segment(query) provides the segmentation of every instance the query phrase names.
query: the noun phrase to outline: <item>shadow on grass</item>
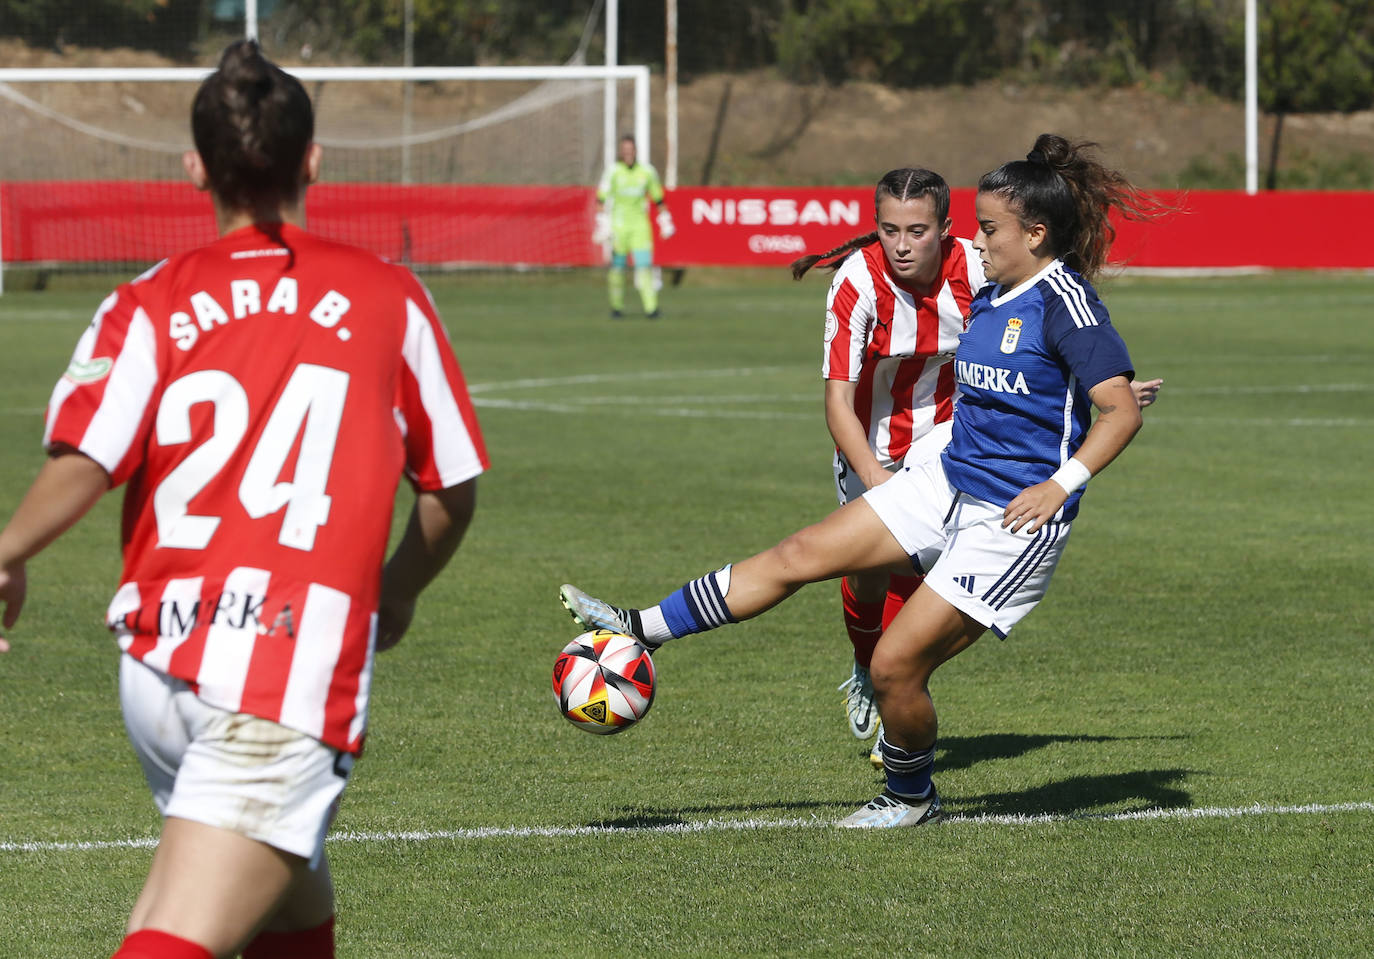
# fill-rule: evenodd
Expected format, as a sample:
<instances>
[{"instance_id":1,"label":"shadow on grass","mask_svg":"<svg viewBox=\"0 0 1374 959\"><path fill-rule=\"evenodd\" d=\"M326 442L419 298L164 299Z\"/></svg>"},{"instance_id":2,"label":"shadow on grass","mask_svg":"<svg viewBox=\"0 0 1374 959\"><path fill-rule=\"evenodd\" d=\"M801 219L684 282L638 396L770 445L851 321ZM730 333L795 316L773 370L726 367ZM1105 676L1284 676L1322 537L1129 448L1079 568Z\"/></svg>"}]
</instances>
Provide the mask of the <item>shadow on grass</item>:
<instances>
[{"instance_id":1,"label":"shadow on grass","mask_svg":"<svg viewBox=\"0 0 1374 959\"><path fill-rule=\"evenodd\" d=\"M989 734L977 736L961 737L955 736L943 737L937 742L936 772L965 769L981 761L1015 758L1056 743L1104 743L1145 740L1163 741L1184 738L1180 736L1112 736L1033 734Z\"/></svg>"},{"instance_id":2,"label":"shadow on grass","mask_svg":"<svg viewBox=\"0 0 1374 959\"><path fill-rule=\"evenodd\" d=\"M1176 786L1192 772L1185 769L1161 769L1095 776L1078 776L1025 790L970 796L942 796L949 811L959 815L1042 815L1071 816L1124 804L1127 808L1117 811L1136 812L1151 809L1187 808L1193 804L1190 793Z\"/></svg>"},{"instance_id":3,"label":"shadow on grass","mask_svg":"<svg viewBox=\"0 0 1374 959\"><path fill-rule=\"evenodd\" d=\"M1160 769L1094 776L1078 776L1032 788L979 795L941 794L947 811L957 816L1044 816L1071 817L1112 809L1116 812L1138 812L1153 809L1187 808L1192 805L1191 793L1177 786L1193 772L1185 769ZM734 804L727 803L675 808L670 811L638 810L621 816L586 823L590 827L629 830L700 824L700 816L736 819L742 814L785 814L795 818L812 817L825 819L835 812L850 812L872 797L855 797L844 800Z\"/></svg>"},{"instance_id":4,"label":"shadow on grass","mask_svg":"<svg viewBox=\"0 0 1374 959\"><path fill-rule=\"evenodd\" d=\"M814 801L720 804L675 807L670 811L656 811L651 809L627 810L625 815L586 823L588 827L615 829L658 828L699 823L702 816L711 817L726 815L731 819L738 818L739 814L786 815L790 818L825 817L828 812L839 809L849 809L861 803L845 801Z\"/></svg>"},{"instance_id":5,"label":"shadow on grass","mask_svg":"<svg viewBox=\"0 0 1374 959\"><path fill-rule=\"evenodd\" d=\"M1093 776L1079 776L1023 790L965 796L941 793L948 811L958 815L1074 816L1110 808L1120 811L1185 808L1192 804L1191 794L1177 785L1194 772L1186 769L1159 769ZM657 810L645 808L624 811L623 815L586 824L598 828L630 829L659 828L699 823L702 816L734 818L750 814L825 818L837 811L849 812L872 797L868 795L828 801L814 800L706 805ZM936 780L942 771L964 769L983 761L1012 759L1056 743L1092 744L1142 740L1170 740L1181 736L1105 736L1054 734L990 734L978 736L941 738L936 761ZM881 774L874 772L876 791L881 790ZM866 757L870 744L864 745L863 753Z\"/></svg>"}]
</instances>

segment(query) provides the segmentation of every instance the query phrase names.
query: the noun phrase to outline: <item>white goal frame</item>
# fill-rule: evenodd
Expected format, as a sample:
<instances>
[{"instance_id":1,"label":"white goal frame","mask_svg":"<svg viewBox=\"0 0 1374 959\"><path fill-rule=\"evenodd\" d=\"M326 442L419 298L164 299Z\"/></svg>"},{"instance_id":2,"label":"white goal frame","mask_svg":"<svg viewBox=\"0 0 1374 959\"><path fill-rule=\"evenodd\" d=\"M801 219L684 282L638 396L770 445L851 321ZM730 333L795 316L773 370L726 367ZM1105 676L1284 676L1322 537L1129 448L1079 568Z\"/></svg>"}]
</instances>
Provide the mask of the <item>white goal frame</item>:
<instances>
[{"instance_id":1,"label":"white goal frame","mask_svg":"<svg viewBox=\"0 0 1374 959\"><path fill-rule=\"evenodd\" d=\"M614 81L624 80L633 81L633 132L639 157L650 163L650 71L648 65L551 65L547 66L490 66L417 67L393 66L363 67L324 67L282 66L284 70L303 82L372 82L383 81L414 82L480 80L507 81L588 80L606 80L606 107L603 117L603 155L606 165L614 160L616 140L618 136ZM0 84L111 82L175 82L198 83L213 72L213 67L166 68L94 68L0 68ZM4 261L0 252L0 295L4 290Z\"/></svg>"}]
</instances>

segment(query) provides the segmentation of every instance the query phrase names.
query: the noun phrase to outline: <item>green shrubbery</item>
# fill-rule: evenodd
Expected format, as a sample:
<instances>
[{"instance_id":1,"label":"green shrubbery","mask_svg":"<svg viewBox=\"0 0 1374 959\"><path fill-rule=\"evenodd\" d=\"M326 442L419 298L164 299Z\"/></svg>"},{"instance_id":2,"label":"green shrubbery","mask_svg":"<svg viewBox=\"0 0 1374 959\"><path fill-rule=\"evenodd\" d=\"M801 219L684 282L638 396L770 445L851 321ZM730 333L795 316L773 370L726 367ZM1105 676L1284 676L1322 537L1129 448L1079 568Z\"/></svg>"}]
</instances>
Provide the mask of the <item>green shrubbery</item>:
<instances>
[{"instance_id":1,"label":"green shrubbery","mask_svg":"<svg viewBox=\"0 0 1374 959\"><path fill-rule=\"evenodd\" d=\"M1079 85L1122 85L1163 82L1175 88L1202 87L1228 97L1240 97L1243 85L1243 0L750 0L679 0L679 61L684 73L775 67L791 80L810 83L861 79L908 87L972 82L1000 76ZM1261 95L1269 112L1364 109L1374 106L1374 3L1369 0L1267 0L1261 6ZM415 63L450 65L503 62L562 62L578 47L593 0L412 0ZM243 0L0 0L0 33L43 46L59 43L142 47L180 59L197 54L196 44L211 41L214 26L242 16ZM288 46L309 42L315 51L342 61L399 63L404 40L403 0L258 0L265 42ZM620 3L620 61L663 63L665 39L663 1ZM601 58L600 20L593 24L590 60Z\"/></svg>"}]
</instances>

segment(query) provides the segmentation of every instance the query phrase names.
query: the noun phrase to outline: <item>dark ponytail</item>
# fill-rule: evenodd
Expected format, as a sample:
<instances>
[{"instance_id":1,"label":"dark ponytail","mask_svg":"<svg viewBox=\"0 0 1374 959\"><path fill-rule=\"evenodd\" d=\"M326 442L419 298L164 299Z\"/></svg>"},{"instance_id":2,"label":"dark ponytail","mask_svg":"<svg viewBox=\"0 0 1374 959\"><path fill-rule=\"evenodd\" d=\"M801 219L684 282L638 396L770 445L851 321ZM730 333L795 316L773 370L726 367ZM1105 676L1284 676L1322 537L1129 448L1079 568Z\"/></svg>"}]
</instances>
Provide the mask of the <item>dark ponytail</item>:
<instances>
[{"instance_id":1,"label":"dark ponytail","mask_svg":"<svg viewBox=\"0 0 1374 959\"><path fill-rule=\"evenodd\" d=\"M934 200L937 223L942 224L949 216L950 190L945 180L938 174L922 168L902 168L887 172L876 186L874 199L875 213L883 197L891 197L900 201L912 200L927 196ZM874 231L854 238L823 254L803 256L793 261L790 267L794 279L800 280L808 270L821 261L828 261L824 266L834 272L849 253L877 241L878 233Z\"/></svg>"},{"instance_id":2,"label":"dark ponytail","mask_svg":"<svg viewBox=\"0 0 1374 959\"><path fill-rule=\"evenodd\" d=\"M256 42L242 39L226 47L216 71L201 84L192 104L192 131L195 145L205 165L212 190L220 201L231 208L253 210L296 201L302 184L301 169L313 135L313 109L301 83L264 58Z\"/></svg>"},{"instance_id":3,"label":"dark ponytail","mask_svg":"<svg viewBox=\"0 0 1374 959\"><path fill-rule=\"evenodd\" d=\"M800 280L811 267L824 260L832 260L824 265L834 272L849 253L877 241L878 233L874 231L864 235L853 238L825 253L800 257L791 263L790 268L794 280Z\"/></svg>"},{"instance_id":4,"label":"dark ponytail","mask_svg":"<svg viewBox=\"0 0 1374 959\"><path fill-rule=\"evenodd\" d=\"M1046 225L1049 249L1069 266L1091 281L1106 263L1115 232L1108 215L1113 207L1129 220L1149 220L1170 209L1137 189L1120 172L1107 168L1092 154L1098 145L1091 142L1071 142L1056 134L1041 134L1025 160L1009 162L981 177L977 191L1003 196L1026 228L1037 222Z\"/></svg>"}]
</instances>

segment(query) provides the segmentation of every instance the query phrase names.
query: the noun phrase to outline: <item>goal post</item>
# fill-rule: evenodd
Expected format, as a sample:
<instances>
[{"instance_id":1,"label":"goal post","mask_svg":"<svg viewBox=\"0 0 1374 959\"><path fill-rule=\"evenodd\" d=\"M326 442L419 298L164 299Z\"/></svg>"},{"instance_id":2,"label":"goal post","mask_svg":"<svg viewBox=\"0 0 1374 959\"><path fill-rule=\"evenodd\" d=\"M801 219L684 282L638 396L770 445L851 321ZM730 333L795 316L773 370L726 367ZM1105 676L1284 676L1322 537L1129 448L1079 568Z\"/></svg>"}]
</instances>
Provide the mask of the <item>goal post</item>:
<instances>
[{"instance_id":1,"label":"goal post","mask_svg":"<svg viewBox=\"0 0 1374 959\"><path fill-rule=\"evenodd\" d=\"M283 67L304 83L316 106L316 140L326 151L322 180L307 193L306 215L313 232L363 246L422 269L477 267L529 268L589 265L601 262L601 250L590 242L595 186L621 132L633 132L641 158L650 156L650 86L648 66L571 65L490 67ZM190 97L210 68L0 68L0 120L11 148L0 153L0 292L5 271L20 267L72 269L140 266L215 236L208 201L185 181L179 155L190 147Z\"/></svg>"}]
</instances>

